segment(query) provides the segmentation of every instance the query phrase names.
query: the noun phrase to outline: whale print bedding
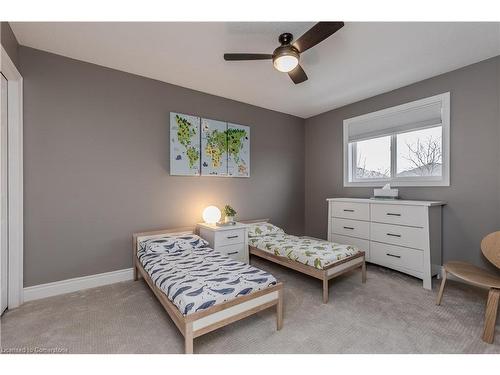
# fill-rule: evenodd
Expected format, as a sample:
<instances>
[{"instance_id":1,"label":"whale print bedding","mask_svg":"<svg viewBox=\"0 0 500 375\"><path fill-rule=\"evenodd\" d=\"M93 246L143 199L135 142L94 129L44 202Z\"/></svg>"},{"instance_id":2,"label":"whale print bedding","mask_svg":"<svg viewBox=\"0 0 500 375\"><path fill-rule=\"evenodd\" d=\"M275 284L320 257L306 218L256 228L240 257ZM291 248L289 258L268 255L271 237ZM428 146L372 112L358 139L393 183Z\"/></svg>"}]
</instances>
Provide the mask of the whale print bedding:
<instances>
[{"instance_id":1,"label":"whale print bedding","mask_svg":"<svg viewBox=\"0 0 500 375\"><path fill-rule=\"evenodd\" d=\"M354 255L358 254L361 250L353 246L334 243L329 241L298 237L281 232L269 230L263 234L255 234L249 237L249 245L277 256L281 256L319 269L323 269L337 262ZM255 233L250 230L249 233Z\"/></svg>"},{"instance_id":2,"label":"whale print bedding","mask_svg":"<svg viewBox=\"0 0 500 375\"><path fill-rule=\"evenodd\" d=\"M210 248L208 243L197 235L191 234L184 235L167 235L139 241L137 256L144 269L149 275L156 286L163 291L168 298L179 310L183 315L187 315L204 310L221 303L277 284L276 279L269 273L242 262L236 261Z\"/></svg>"}]
</instances>

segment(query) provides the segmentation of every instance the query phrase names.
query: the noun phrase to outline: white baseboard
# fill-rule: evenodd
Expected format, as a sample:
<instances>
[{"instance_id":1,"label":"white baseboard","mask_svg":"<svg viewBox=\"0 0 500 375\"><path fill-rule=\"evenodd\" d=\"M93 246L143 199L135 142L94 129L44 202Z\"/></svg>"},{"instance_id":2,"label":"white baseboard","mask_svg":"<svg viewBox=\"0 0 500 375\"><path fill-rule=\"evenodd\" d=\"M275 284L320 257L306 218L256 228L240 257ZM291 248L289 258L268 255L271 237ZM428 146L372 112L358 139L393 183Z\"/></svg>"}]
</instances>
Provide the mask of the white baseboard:
<instances>
[{"instance_id":1,"label":"white baseboard","mask_svg":"<svg viewBox=\"0 0 500 375\"><path fill-rule=\"evenodd\" d=\"M129 268L120 270L98 274L75 278L44 284L23 288L24 302L35 300L58 295L77 291L101 286L134 279L133 278L133 268Z\"/></svg>"}]
</instances>

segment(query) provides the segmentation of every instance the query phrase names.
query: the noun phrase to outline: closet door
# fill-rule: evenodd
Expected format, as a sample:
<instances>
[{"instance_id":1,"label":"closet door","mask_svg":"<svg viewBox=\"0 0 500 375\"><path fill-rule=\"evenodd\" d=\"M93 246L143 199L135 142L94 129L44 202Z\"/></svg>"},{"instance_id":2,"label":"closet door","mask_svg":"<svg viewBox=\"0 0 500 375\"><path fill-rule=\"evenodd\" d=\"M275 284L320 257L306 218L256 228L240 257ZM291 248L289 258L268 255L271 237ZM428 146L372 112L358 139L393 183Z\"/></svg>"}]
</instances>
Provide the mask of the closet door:
<instances>
[{"instance_id":1,"label":"closet door","mask_svg":"<svg viewBox=\"0 0 500 375\"><path fill-rule=\"evenodd\" d=\"M7 134L7 81L4 76L0 73L1 84L0 99L1 104L0 117L0 204L0 241L1 255L0 259L1 291L1 297L0 314L4 312L7 307L8 295L8 183L7 178L8 156L7 147L8 143Z\"/></svg>"}]
</instances>

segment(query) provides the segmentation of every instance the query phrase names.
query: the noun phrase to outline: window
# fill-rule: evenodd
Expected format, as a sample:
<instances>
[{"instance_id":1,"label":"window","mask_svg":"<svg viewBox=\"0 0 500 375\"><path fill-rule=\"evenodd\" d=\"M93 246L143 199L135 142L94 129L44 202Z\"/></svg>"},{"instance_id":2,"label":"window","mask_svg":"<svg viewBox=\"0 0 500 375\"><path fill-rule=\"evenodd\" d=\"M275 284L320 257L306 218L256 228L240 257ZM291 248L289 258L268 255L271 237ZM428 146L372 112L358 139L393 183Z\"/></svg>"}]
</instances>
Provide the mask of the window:
<instances>
[{"instance_id":1,"label":"window","mask_svg":"<svg viewBox=\"0 0 500 375\"><path fill-rule=\"evenodd\" d=\"M394 186L449 186L449 93L446 93L349 119L344 121L344 186L380 186L386 183L390 183Z\"/></svg>"},{"instance_id":2,"label":"window","mask_svg":"<svg viewBox=\"0 0 500 375\"><path fill-rule=\"evenodd\" d=\"M438 177L442 176L442 126L425 129L417 130L399 134L396 135L397 148L396 169L396 177L418 177L431 176Z\"/></svg>"},{"instance_id":3,"label":"window","mask_svg":"<svg viewBox=\"0 0 500 375\"><path fill-rule=\"evenodd\" d=\"M354 180L373 179L385 179L390 178L391 156L391 137L385 136L361 141L353 143L353 160L356 160L354 175Z\"/></svg>"}]
</instances>

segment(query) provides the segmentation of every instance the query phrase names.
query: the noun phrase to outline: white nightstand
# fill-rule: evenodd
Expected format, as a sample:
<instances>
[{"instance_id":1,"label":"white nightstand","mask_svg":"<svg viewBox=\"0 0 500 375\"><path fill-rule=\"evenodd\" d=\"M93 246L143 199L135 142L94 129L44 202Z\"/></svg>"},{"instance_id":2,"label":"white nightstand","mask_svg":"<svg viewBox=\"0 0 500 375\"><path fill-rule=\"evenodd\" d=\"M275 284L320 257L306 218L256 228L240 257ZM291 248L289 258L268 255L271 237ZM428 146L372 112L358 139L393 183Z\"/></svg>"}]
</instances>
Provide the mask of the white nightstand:
<instances>
[{"instance_id":1,"label":"white nightstand","mask_svg":"<svg viewBox=\"0 0 500 375\"><path fill-rule=\"evenodd\" d=\"M198 225L200 238L201 237L206 240L214 250L218 251L236 260L248 263L249 261L249 257L247 235L247 227L245 224L237 223L231 226L218 226L210 224L200 223Z\"/></svg>"}]
</instances>

